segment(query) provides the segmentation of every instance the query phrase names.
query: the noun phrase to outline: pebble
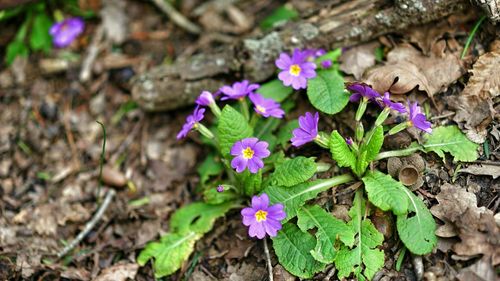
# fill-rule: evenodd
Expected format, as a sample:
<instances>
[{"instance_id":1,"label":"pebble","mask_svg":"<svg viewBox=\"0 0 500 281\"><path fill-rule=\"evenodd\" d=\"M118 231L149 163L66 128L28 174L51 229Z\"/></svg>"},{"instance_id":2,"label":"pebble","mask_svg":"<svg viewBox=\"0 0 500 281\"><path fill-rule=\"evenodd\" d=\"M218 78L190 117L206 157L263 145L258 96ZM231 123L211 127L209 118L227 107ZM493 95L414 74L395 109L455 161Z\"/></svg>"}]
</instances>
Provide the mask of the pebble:
<instances>
[{"instance_id":1,"label":"pebble","mask_svg":"<svg viewBox=\"0 0 500 281\"><path fill-rule=\"evenodd\" d=\"M109 186L118 187L122 187L126 185L127 183L127 179L124 174L119 171L119 170L112 168L108 166L104 166L102 172L102 179L104 184Z\"/></svg>"}]
</instances>

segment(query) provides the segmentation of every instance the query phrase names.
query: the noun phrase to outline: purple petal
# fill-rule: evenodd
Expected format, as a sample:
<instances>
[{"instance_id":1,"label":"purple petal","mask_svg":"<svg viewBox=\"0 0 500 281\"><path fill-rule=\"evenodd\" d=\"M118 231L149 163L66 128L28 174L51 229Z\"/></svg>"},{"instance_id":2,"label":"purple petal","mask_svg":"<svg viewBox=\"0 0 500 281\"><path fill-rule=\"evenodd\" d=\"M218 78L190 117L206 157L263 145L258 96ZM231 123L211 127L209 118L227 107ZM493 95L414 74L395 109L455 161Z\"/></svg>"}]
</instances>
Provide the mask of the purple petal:
<instances>
[{"instance_id":1,"label":"purple petal","mask_svg":"<svg viewBox=\"0 0 500 281\"><path fill-rule=\"evenodd\" d=\"M242 156L236 156L231 162L231 167L233 168L239 173L243 172L247 166L248 162L248 159L246 159Z\"/></svg>"},{"instance_id":2,"label":"purple petal","mask_svg":"<svg viewBox=\"0 0 500 281\"><path fill-rule=\"evenodd\" d=\"M432 125L428 120L427 122L425 115L424 115L420 113L419 115L418 113L412 121L414 126L419 129L428 133L432 133L431 125Z\"/></svg>"},{"instance_id":3,"label":"purple petal","mask_svg":"<svg viewBox=\"0 0 500 281\"><path fill-rule=\"evenodd\" d=\"M252 199L252 208L256 210L265 210L268 208L269 202L269 198L266 193L261 194L263 195L257 196L253 196Z\"/></svg>"},{"instance_id":4,"label":"purple petal","mask_svg":"<svg viewBox=\"0 0 500 281\"><path fill-rule=\"evenodd\" d=\"M285 53L281 53L279 57L276 61L275 64L278 68L283 70L287 70L291 64L292 64L291 59L289 55Z\"/></svg>"},{"instance_id":5,"label":"purple petal","mask_svg":"<svg viewBox=\"0 0 500 281\"><path fill-rule=\"evenodd\" d=\"M244 149L241 141L236 141L231 148L230 153L231 155L236 156L240 155Z\"/></svg>"},{"instance_id":6,"label":"purple petal","mask_svg":"<svg viewBox=\"0 0 500 281\"><path fill-rule=\"evenodd\" d=\"M262 223L255 223L250 225L249 230L248 232L250 237L256 237L259 239L263 239L265 236L266 232L264 227Z\"/></svg>"},{"instance_id":7,"label":"purple petal","mask_svg":"<svg viewBox=\"0 0 500 281\"><path fill-rule=\"evenodd\" d=\"M253 158L248 160L248 168L250 172L254 174L257 173L259 169L261 169L264 165L263 161L259 158L255 157Z\"/></svg>"}]
</instances>

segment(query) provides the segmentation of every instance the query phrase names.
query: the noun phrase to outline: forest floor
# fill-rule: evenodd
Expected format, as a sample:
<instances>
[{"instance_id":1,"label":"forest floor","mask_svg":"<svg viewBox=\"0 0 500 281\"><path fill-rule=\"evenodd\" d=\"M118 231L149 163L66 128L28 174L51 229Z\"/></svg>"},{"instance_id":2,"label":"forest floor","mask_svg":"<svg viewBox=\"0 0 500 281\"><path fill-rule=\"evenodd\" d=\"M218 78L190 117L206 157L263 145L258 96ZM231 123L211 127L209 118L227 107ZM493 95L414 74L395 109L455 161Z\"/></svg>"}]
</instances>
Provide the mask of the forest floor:
<instances>
[{"instance_id":1,"label":"forest floor","mask_svg":"<svg viewBox=\"0 0 500 281\"><path fill-rule=\"evenodd\" d=\"M124 27L108 26L116 31L117 42L100 52L91 69L91 80L79 82L80 64L56 72L51 65L70 51L73 56L86 57L100 21L97 17L88 21L84 35L67 49L16 60L11 67L2 66L0 73L0 280L127 280L154 280L151 264L140 268L134 261L145 244L168 231L168 219L177 208L201 198L196 189L199 180L197 168L207 152L196 135L179 142L175 138L191 109L178 109L170 112L148 113L141 110L131 97L131 77L159 64L168 63L187 52L194 53L223 44L209 39L209 33L230 42L255 33L261 21L282 4L268 0L233 1L231 15L227 8L209 8L193 16L197 6L206 1L191 0L180 1L179 12L190 17L208 33L196 36L183 31L150 2L126 0L123 7L101 17L124 20ZM472 28L479 18L478 14L455 15L428 26L410 28L402 33L389 34L352 48L347 48L341 58L341 69L346 75L345 81L359 79L367 68L379 66L376 49L402 68L409 61L414 61L421 69L434 70L423 74L430 81L431 94L416 90L400 97L403 101L408 96L429 104L430 120L436 124L458 124L469 137L481 143L479 160L473 163L455 163L449 156L444 162L436 155L425 155L426 169L422 176L423 185L415 191L430 207L439 206L439 211L433 213L440 224L467 209L485 215L479 220L469 220L465 217L438 229L439 243L433 253L420 258L406 255L400 271L395 270L397 249L393 221L382 217L377 227L384 230L386 259L385 267L376 276L377 280L415 280L423 276L428 280L495 280L498 272L500 239L500 204L500 159L499 84L500 42L491 31L494 27L486 21L475 36L465 58L461 61L460 54ZM217 222L214 229L196 244L195 252L181 270L165 280L267 280L266 260L261 242L249 238L237 210ZM117 192L101 219L86 237L66 256L57 261L56 254L84 228L111 188ZM342 186L321 195L320 201L334 203L345 210L351 205L354 192ZM324 129L344 127L350 130L355 107L331 119ZM0 24L4 38L0 38L0 48L4 51L18 24L15 19ZM291 121L311 108L304 93L292 97L299 104L286 118ZM296 280L276 262L276 256L271 252L275 280ZM99 166L104 138L102 127L96 121L102 122L106 130L106 144L104 156L103 187L99 188ZM464 88L477 105L476 110L461 105ZM314 280L338 280L328 274L335 268L329 267ZM302 153L322 157L312 144L301 149ZM470 80L472 69L483 81ZM99 12L99 1L88 1ZM455 253L457 246L470 255ZM406 134L394 143L414 137ZM397 47L403 51L390 54Z\"/></svg>"}]
</instances>

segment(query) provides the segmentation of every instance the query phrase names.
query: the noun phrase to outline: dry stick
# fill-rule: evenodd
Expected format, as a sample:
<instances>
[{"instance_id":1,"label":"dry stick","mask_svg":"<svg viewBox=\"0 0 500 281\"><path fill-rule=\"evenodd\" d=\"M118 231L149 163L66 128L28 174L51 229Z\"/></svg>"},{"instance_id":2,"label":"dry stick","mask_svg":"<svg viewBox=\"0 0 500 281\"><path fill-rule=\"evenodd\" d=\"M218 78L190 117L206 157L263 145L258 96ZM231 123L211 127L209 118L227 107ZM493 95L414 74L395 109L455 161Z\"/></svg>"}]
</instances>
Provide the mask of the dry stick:
<instances>
[{"instance_id":1,"label":"dry stick","mask_svg":"<svg viewBox=\"0 0 500 281\"><path fill-rule=\"evenodd\" d=\"M90 45L87 53L82 63L81 72L80 70L79 78L81 82L85 82L89 80L91 76L91 70L94 63L102 47L101 43L104 37L104 27L100 24L97 29Z\"/></svg>"},{"instance_id":2,"label":"dry stick","mask_svg":"<svg viewBox=\"0 0 500 281\"><path fill-rule=\"evenodd\" d=\"M83 239L94 227L97 223L102 217L106 210L109 206L112 200L116 194L116 191L112 189L109 189L103 202L99 208L90 221L86 224L84 228L73 241L70 242L62 251L57 254L57 260L63 257L80 243Z\"/></svg>"},{"instance_id":3,"label":"dry stick","mask_svg":"<svg viewBox=\"0 0 500 281\"><path fill-rule=\"evenodd\" d=\"M263 240L265 253L266 257L268 270L269 276L269 281L273 281L273 270L270 255L267 243L267 238L266 236Z\"/></svg>"},{"instance_id":4,"label":"dry stick","mask_svg":"<svg viewBox=\"0 0 500 281\"><path fill-rule=\"evenodd\" d=\"M162 10L172 21L180 27L191 33L196 34L200 34L202 29L195 24L190 21L175 9L168 1L164 0L152 0L156 6Z\"/></svg>"}]
</instances>

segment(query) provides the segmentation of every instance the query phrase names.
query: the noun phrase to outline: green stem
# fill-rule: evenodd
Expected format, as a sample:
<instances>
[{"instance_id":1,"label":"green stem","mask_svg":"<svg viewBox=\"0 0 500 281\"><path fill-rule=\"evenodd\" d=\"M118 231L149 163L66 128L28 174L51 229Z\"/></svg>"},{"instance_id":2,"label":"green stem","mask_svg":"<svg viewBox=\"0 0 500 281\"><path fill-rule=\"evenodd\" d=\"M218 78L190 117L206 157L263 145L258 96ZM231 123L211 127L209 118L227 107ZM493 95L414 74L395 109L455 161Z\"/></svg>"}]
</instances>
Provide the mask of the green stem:
<instances>
[{"instance_id":1,"label":"green stem","mask_svg":"<svg viewBox=\"0 0 500 281\"><path fill-rule=\"evenodd\" d=\"M340 175L327 179L320 184L323 186L332 186L330 187L336 186L354 181L356 179L350 174L343 174L341 175Z\"/></svg>"},{"instance_id":2,"label":"green stem","mask_svg":"<svg viewBox=\"0 0 500 281\"><path fill-rule=\"evenodd\" d=\"M239 100L240 104L240 109L242 114L248 122L250 120L250 116L248 104L245 98L243 98Z\"/></svg>"},{"instance_id":3,"label":"green stem","mask_svg":"<svg viewBox=\"0 0 500 281\"><path fill-rule=\"evenodd\" d=\"M102 122L96 121L101 127L103 132L103 143L102 150L100 158L99 178L98 183L97 196L97 200L101 200L99 198L101 189L102 187L102 175L104 160L105 155L106 139L106 131L105 127Z\"/></svg>"},{"instance_id":4,"label":"green stem","mask_svg":"<svg viewBox=\"0 0 500 281\"><path fill-rule=\"evenodd\" d=\"M209 106L213 114L218 118L220 118L221 114L221 110L218 105L214 102L209 105Z\"/></svg>"},{"instance_id":5,"label":"green stem","mask_svg":"<svg viewBox=\"0 0 500 281\"><path fill-rule=\"evenodd\" d=\"M321 147L328 149L329 147L328 142L329 144L329 140L325 133L321 132L319 132L317 136L313 141Z\"/></svg>"},{"instance_id":6,"label":"green stem","mask_svg":"<svg viewBox=\"0 0 500 281\"><path fill-rule=\"evenodd\" d=\"M467 40L461 55L461 59L463 59L465 56L473 39L475 35L475 34L482 23L486 18L486 16L482 16L477 22L473 28Z\"/></svg>"},{"instance_id":7,"label":"green stem","mask_svg":"<svg viewBox=\"0 0 500 281\"><path fill-rule=\"evenodd\" d=\"M214 139L214 134L206 127L202 124L197 122L195 128L204 136L210 139Z\"/></svg>"},{"instance_id":8,"label":"green stem","mask_svg":"<svg viewBox=\"0 0 500 281\"><path fill-rule=\"evenodd\" d=\"M422 147L418 146L413 146L415 147L410 147L405 149L388 151L382 152L377 155L377 157L375 157L374 161L392 157L395 157L408 156L412 154L417 151L422 149Z\"/></svg>"},{"instance_id":9,"label":"green stem","mask_svg":"<svg viewBox=\"0 0 500 281\"><path fill-rule=\"evenodd\" d=\"M355 120L359 122L364 114L366 110L368 102L364 97L360 99L360 102L355 116Z\"/></svg>"},{"instance_id":10,"label":"green stem","mask_svg":"<svg viewBox=\"0 0 500 281\"><path fill-rule=\"evenodd\" d=\"M317 173L324 172L328 171L331 167L332 165L328 163L322 162L317 162L316 165L317 166L316 171Z\"/></svg>"}]
</instances>

